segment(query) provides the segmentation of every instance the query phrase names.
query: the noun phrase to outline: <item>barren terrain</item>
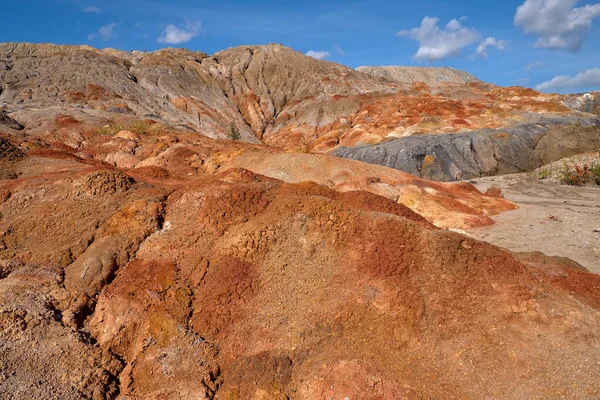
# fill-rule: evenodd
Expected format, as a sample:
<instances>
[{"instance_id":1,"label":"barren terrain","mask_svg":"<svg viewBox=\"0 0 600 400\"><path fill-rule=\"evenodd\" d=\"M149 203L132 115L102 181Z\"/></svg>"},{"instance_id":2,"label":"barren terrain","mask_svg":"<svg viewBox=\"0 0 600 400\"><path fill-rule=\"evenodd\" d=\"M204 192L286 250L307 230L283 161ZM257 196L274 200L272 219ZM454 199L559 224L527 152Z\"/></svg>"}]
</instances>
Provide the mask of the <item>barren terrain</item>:
<instances>
[{"instance_id":1,"label":"barren terrain","mask_svg":"<svg viewBox=\"0 0 600 400\"><path fill-rule=\"evenodd\" d=\"M469 235L477 239L489 242L516 252L527 252L540 251L551 256L560 256L572 259L594 273L600 273L600 187L596 186L579 187L540 182L529 179L526 174L479 179L475 185L481 190L486 190L491 186L501 187L506 199L518 205L518 209L493 217L496 224L486 227L469 230Z\"/></svg>"},{"instance_id":2,"label":"barren terrain","mask_svg":"<svg viewBox=\"0 0 600 400\"><path fill-rule=\"evenodd\" d=\"M597 95L544 95L529 89L496 87L458 71L396 69L361 72L337 64L313 59L279 45L239 47L209 55L175 48L148 53L9 42L0 48L0 399L263 399L598 398L600 394L600 279L598 263L599 188L550 185L520 177L497 177L471 182L441 182L534 169L550 161L588 151L598 143Z\"/></svg>"}]
</instances>

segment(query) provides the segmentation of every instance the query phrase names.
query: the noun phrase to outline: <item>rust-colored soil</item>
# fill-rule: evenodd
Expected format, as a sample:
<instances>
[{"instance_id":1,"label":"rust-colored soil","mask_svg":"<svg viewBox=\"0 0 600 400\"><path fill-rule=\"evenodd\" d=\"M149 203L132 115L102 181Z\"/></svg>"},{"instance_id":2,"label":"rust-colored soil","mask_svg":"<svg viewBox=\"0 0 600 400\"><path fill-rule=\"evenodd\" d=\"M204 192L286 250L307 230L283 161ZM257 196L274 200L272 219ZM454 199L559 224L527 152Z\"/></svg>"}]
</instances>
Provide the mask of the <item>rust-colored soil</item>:
<instances>
[{"instance_id":1,"label":"rust-colored soil","mask_svg":"<svg viewBox=\"0 0 600 400\"><path fill-rule=\"evenodd\" d=\"M421 398L598 397L600 277L562 266L548 267L521 263L506 251L439 228L398 201L366 191L337 191L320 184L288 178L289 183L234 166L236 159L243 162L243 146L221 144L189 175L200 149L192 146L185 157L159 158L162 162L128 170L81 162L71 158L31 156L10 163L19 178L0 181L0 263L0 330L2 394L33 398L113 398L117 396L157 399L219 398L224 399ZM469 185L439 185L407 177L415 187L488 199ZM260 147L254 153L276 158L272 150ZM424 191L421 196L434 204L441 199ZM365 184L382 184L375 179L365 177Z\"/></svg>"},{"instance_id":2,"label":"rust-colored soil","mask_svg":"<svg viewBox=\"0 0 600 400\"><path fill-rule=\"evenodd\" d=\"M595 104L590 98L543 95L523 88L501 88L482 83L403 83L380 79L337 64L316 60L279 45L243 47L208 55L176 48L147 53L62 46L13 43L0 44L2 92L7 111L0 114L0 399L304 399L497 399L600 398L600 278L565 260L538 255L516 258L507 250L462 235L463 230L493 226L493 216L518 208L497 189L483 194L470 184L430 182L397 170L322 154L340 146L373 143L400 136L508 126L557 114L584 115L561 104L566 98L578 110ZM426 154L422 168L435 168L436 157ZM556 150L550 142L544 149L549 154Z\"/></svg>"}]
</instances>

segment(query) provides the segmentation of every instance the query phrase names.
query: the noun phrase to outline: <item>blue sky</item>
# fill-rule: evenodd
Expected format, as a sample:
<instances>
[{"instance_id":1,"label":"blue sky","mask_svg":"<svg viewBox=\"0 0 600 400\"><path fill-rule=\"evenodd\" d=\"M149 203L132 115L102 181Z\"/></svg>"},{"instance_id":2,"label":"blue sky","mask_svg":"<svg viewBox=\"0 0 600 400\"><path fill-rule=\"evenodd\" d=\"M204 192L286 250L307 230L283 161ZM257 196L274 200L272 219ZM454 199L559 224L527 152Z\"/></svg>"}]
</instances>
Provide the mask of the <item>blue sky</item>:
<instances>
[{"instance_id":1,"label":"blue sky","mask_svg":"<svg viewBox=\"0 0 600 400\"><path fill-rule=\"evenodd\" d=\"M88 44L95 47L110 47L126 50L153 50L167 46L180 47L211 53L230 47L248 44L282 43L304 53L311 51L313 55L354 67L362 65L422 65L449 66L465 70L486 81L506 86L515 84L542 89L546 91L575 92L600 89L600 3L583 0L498 0L344 1L248 1L139 0L29 0L4 2L0 16L0 41L51 42L61 44Z\"/></svg>"}]
</instances>

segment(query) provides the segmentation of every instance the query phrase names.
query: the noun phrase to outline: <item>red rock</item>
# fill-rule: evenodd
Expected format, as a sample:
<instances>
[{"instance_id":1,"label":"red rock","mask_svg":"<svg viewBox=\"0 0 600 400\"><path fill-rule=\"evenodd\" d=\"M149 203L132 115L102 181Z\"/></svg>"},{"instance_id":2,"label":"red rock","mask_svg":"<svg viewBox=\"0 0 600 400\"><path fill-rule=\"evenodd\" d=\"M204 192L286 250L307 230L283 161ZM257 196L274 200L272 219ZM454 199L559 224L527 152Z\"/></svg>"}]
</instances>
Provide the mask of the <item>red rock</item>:
<instances>
[{"instance_id":1,"label":"red rock","mask_svg":"<svg viewBox=\"0 0 600 400\"><path fill-rule=\"evenodd\" d=\"M500 187L491 186L485 193L485 195L492 197L504 199L504 196Z\"/></svg>"}]
</instances>

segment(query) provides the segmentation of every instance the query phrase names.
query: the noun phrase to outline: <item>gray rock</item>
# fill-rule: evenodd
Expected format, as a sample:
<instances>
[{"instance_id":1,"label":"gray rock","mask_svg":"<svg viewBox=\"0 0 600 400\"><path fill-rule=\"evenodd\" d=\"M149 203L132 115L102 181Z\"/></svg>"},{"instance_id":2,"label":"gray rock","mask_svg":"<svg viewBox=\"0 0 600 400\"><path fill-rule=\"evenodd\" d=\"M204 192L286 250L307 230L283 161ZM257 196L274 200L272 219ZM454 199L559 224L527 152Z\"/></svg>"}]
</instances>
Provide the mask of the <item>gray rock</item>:
<instances>
[{"instance_id":1,"label":"gray rock","mask_svg":"<svg viewBox=\"0 0 600 400\"><path fill-rule=\"evenodd\" d=\"M113 107L109 107L105 110L108 112L119 114L133 114L131 110L126 109L122 107L118 107L114 106Z\"/></svg>"},{"instance_id":2,"label":"gray rock","mask_svg":"<svg viewBox=\"0 0 600 400\"><path fill-rule=\"evenodd\" d=\"M434 84L444 82L464 83L477 82L482 82L478 78L464 71L448 67L425 67L403 66L382 66L378 67L362 66L355 70L378 78L382 78L389 81L406 83L417 82L423 82L429 84Z\"/></svg>"},{"instance_id":3,"label":"gray rock","mask_svg":"<svg viewBox=\"0 0 600 400\"><path fill-rule=\"evenodd\" d=\"M24 126L12 118L8 116L8 115L5 111L1 110L0 111L0 125L3 125L9 128L16 130L23 130Z\"/></svg>"},{"instance_id":4,"label":"gray rock","mask_svg":"<svg viewBox=\"0 0 600 400\"><path fill-rule=\"evenodd\" d=\"M564 102L568 107L574 110L600 115L600 91L581 94L568 95Z\"/></svg>"},{"instance_id":5,"label":"gray rock","mask_svg":"<svg viewBox=\"0 0 600 400\"><path fill-rule=\"evenodd\" d=\"M553 116L541 118L533 122L504 129L492 130L488 129L456 134L433 134L412 136L390 140L374 145L366 145L354 147L342 147L335 150L333 155L390 167L427 179L442 181L453 181L485 176L531 171L546 163L571 155L600 148L600 118L595 118Z\"/></svg>"}]
</instances>

